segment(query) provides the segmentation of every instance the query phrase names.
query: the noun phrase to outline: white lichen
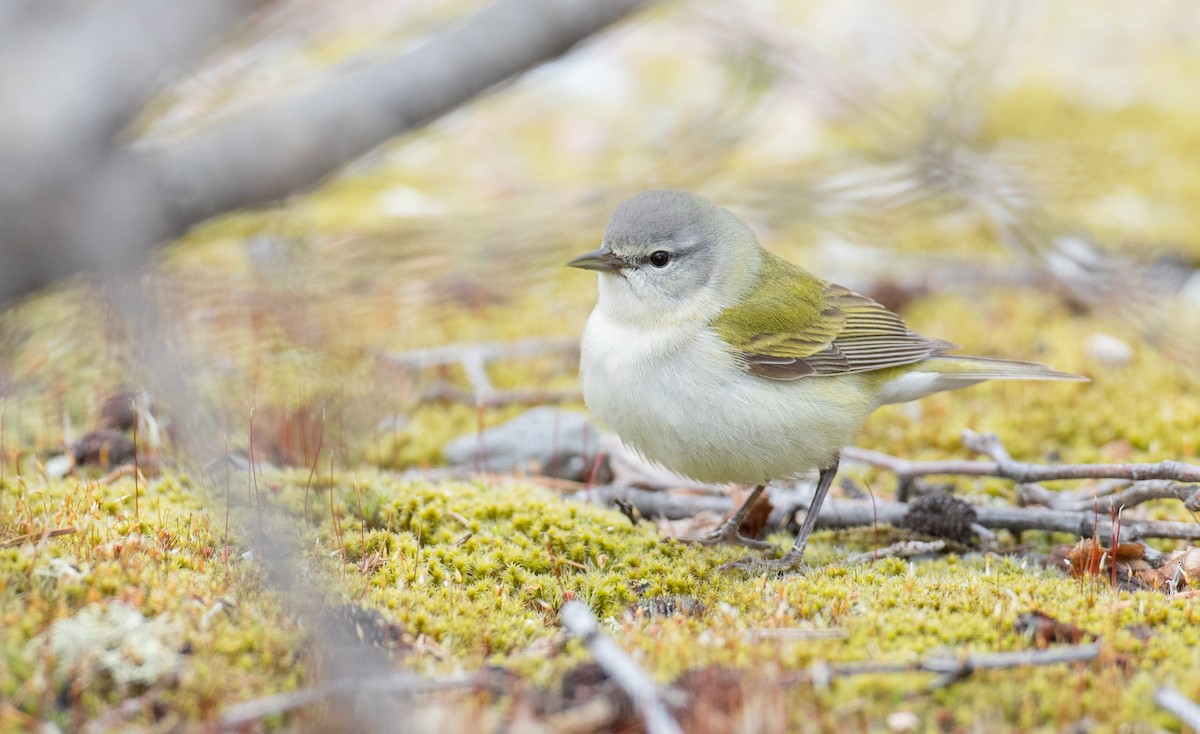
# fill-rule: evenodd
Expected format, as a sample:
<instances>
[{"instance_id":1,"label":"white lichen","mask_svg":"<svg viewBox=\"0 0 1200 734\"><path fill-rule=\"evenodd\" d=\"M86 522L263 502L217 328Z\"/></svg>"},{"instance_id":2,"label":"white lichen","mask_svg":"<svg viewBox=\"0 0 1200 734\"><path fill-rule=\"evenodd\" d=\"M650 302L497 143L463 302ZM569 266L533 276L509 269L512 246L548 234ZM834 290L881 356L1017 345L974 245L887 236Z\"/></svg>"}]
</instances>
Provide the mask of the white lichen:
<instances>
[{"instance_id":1,"label":"white lichen","mask_svg":"<svg viewBox=\"0 0 1200 734\"><path fill-rule=\"evenodd\" d=\"M181 663L181 656L178 651L179 627L165 614L148 620L135 607L120 601L113 601L105 605L89 605L71 617L57 621L37 642L47 645L55 660L61 675L89 679L106 675L121 689L137 685L150 685L176 673Z\"/></svg>"}]
</instances>

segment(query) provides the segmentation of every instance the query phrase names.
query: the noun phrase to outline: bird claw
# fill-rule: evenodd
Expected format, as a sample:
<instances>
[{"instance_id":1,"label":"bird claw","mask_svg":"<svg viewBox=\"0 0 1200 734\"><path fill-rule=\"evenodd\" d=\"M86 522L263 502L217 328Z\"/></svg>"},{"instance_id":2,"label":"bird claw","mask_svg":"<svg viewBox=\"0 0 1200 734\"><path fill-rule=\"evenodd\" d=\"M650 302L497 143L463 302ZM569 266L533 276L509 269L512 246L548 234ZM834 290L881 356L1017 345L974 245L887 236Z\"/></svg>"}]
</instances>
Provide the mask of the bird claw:
<instances>
[{"instance_id":1,"label":"bird claw","mask_svg":"<svg viewBox=\"0 0 1200 734\"><path fill-rule=\"evenodd\" d=\"M726 522L714 530L699 536L680 538L682 542L704 545L715 545L726 543L761 550L769 549L773 545L767 542L745 537L739 531L738 524L731 522Z\"/></svg>"},{"instance_id":2,"label":"bird claw","mask_svg":"<svg viewBox=\"0 0 1200 734\"><path fill-rule=\"evenodd\" d=\"M789 553L778 559L765 559L749 556L723 564L717 570L722 571L743 571L754 574L768 573L777 575L802 574L807 570L800 558Z\"/></svg>"}]
</instances>

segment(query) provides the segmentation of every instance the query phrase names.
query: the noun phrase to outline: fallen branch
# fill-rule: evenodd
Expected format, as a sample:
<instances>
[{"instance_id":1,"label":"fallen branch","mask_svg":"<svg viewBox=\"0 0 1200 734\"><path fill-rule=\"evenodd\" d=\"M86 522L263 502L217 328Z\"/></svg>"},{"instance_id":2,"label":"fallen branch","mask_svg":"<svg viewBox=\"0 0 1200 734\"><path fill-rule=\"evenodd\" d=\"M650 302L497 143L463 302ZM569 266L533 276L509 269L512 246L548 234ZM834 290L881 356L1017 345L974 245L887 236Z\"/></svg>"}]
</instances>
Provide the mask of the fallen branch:
<instances>
[{"instance_id":1,"label":"fallen branch","mask_svg":"<svg viewBox=\"0 0 1200 734\"><path fill-rule=\"evenodd\" d=\"M470 391L440 381L421 395L422 402L441 401L459 402L482 407L503 407L516 404L540 405L581 399L579 390L497 390L490 381L486 368L489 363L505 359L526 359L550 353L572 354L578 352L579 344L575 337L526 339L508 342L486 342L448 345L399 353L384 353L379 359L386 365L397 369L416 370L455 364L460 365L471 385Z\"/></svg>"},{"instance_id":2,"label":"fallen branch","mask_svg":"<svg viewBox=\"0 0 1200 734\"><path fill-rule=\"evenodd\" d=\"M649 734L681 734L682 730L665 703L658 686L614 641L602 634L595 618L587 606L577 601L569 601L561 607L560 616L563 626L572 634L580 639L607 675L624 691L641 715Z\"/></svg>"},{"instance_id":3,"label":"fallen branch","mask_svg":"<svg viewBox=\"0 0 1200 734\"><path fill-rule=\"evenodd\" d=\"M1007 478L1018 484L1031 484L1042 481L1092 479L1120 479L1138 482L1152 480L1200 484L1200 466L1169 460L1156 463L1121 464L1044 464L1014 461L994 434L980 434L964 429L963 442L967 448L989 456L993 461L955 460L933 461L912 461L875 451L849 446L841 452L843 460L861 462L887 470L897 476L897 499L905 500L914 479L936 475L991 477Z\"/></svg>"},{"instance_id":4,"label":"fallen branch","mask_svg":"<svg viewBox=\"0 0 1200 734\"><path fill-rule=\"evenodd\" d=\"M945 540L925 541L912 541L897 542L887 547L853 555L845 559L844 564L849 565L872 562L884 558L911 558L917 556L931 554L939 554L946 550L947 544Z\"/></svg>"},{"instance_id":5,"label":"fallen branch","mask_svg":"<svg viewBox=\"0 0 1200 734\"><path fill-rule=\"evenodd\" d=\"M1001 529L1016 532L1035 530L1073 534L1083 537L1095 537L1104 542L1109 542L1117 529L1109 517L1091 511L1077 512L1034 508L984 506L975 506L977 515L976 522L989 529ZM1149 538L1200 540L1200 523L1141 520L1122 517L1119 526L1119 536L1122 541ZM825 502L818 517L817 527L836 528L869 526L875 521L869 503L833 500ZM896 502L878 501L877 506L877 522L895 525L907 510L907 505Z\"/></svg>"},{"instance_id":6,"label":"fallen branch","mask_svg":"<svg viewBox=\"0 0 1200 734\"><path fill-rule=\"evenodd\" d=\"M473 676L461 678L431 679L422 678L411 673L398 672L381 678L357 678L338 680L322 686L272 695L228 706L218 720L218 726L221 731L239 730L268 716L286 712L332 697L367 695L384 695L410 697L421 694L449 690L475 687L486 682L480 676Z\"/></svg>"},{"instance_id":7,"label":"fallen branch","mask_svg":"<svg viewBox=\"0 0 1200 734\"><path fill-rule=\"evenodd\" d=\"M801 675L800 681L810 681L818 687L828 686L835 678L856 675L924 672L940 674L941 678L930 687L940 688L968 677L978 671L1082 662L1095 659L1100 654L1101 644L1094 644L1012 652L972 654L961 658L945 657L932 657L912 662L899 662L873 661L833 664L824 662L815 664Z\"/></svg>"},{"instance_id":8,"label":"fallen branch","mask_svg":"<svg viewBox=\"0 0 1200 734\"><path fill-rule=\"evenodd\" d=\"M1176 716L1186 726L1195 731L1200 731L1200 706L1193 702L1177 689L1169 686L1165 686L1156 690L1154 694L1154 700L1157 705Z\"/></svg>"},{"instance_id":9,"label":"fallen branch","mask_svg":"<svg viewBox=\"0 0 1200 734\"><path fill-rule=\"evenodd\" d=\"M396 353L385 353L379 358L387 365L411 369L425 369L430 367L469 362L489 363L503 359L516 359L529 358L549 353L570 353L579 349L579 340L575 337L565 338L535 338L504 342L460 343Z\"/></svg>"},{"instance_id":10,"label":"fallen branch","mask_svg":"<svg viewBox=\"0 0 1200 734\"><path fill-rule=\"evenodd\" d=\"M1110 542L1116 528L1108 515L1091 511L1069 511L1040 508L1005 507L982 505L975 507L977 524L987 529L1017 532L1032 530L1073 534L1079 537L1095 537L1103 542ZM604 486L574 495L599 504L611 504L621 500L629 503L644 517L661 517L674 520L692 517L702 512L711 512L723 516L733 511L734 503L730 497L610 486ZM870 502L854 500L827 500L819 510L817 528L838 528L869 527L876 523L896 525L910 509L908 504L877 499L874 509ZM1200 523L1145 520L1122 517L1119 526L1120 539L1131 541L1148 538L1180 539L1200 542ZM771 495L776 506L791 508L781 515L788 518L796 509L807 509L807 494L788 491L785 495L791 502L780 501L779 495ZM775 522L771 527L778 527L783 523Z\"/></svg>"},{"instance_id":11,"label":"fallen branch","mask_svg":"<svg viewBox=\"0 0 1200 734\"><path fill-rule=\"evenodd\" d=\"M1022 484L1059 479L1127 479L1133 481L1156 480L1169 480L1193 483L1200 483L1200 467L1170 460L1155 463L1113 464L1045 465L1014 460L996 435L991 433L979 434L966 428L962 435L963 444L970 449L986 455L993 459L1000 469L1000 475Z\"/></svg>"},{"instance_id":12,"label":"fallen branch","mask_svg":"<svg viewBox=\"0 0 1200 734\"><path fill-rule=\"evenodd\" d=\"M1017 486L1018 500L1021 504L1042 505L1053 509L1098 512L1105 515L1133 507L1148 501L1160 499L1175 499L1183 502L1186 509L1193 512L1200 512L1200 491L1196 486L1167 480L1146 480L1131 484L1127 482L1096 488L1091 494L1085 491L1059 492L1047 489L1039 484L1025 484Z\"/></svg>"},{"instance_id":13,"label":"fallen branch","mask_svg":"<svg viewBox=\"0 0 1200 734\"><path fill-rule=\"evenodd\" d=\"M460 403L479 407L496 408L518 405L527 405L540 406L582 400L582 393L579 389L549 390L530 389L526 390L498 390L488 387L473 391L457 387L446 382L439 381L422 392L419 399L421 403L438 402Z\"/></svg>"}]
</instances>

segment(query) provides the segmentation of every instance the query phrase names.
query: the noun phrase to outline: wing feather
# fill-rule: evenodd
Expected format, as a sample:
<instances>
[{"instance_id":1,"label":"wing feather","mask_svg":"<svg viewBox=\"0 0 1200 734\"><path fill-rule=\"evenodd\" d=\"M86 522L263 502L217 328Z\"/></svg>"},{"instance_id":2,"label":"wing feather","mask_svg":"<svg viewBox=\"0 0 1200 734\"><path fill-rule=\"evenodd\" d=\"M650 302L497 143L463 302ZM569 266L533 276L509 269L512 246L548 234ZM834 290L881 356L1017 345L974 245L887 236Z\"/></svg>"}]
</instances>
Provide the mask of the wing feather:
<instances>
[{"instance_id":1,"label":"wing feather","mask_svg":"<svg viewBox=\"0 0 1200 734\"><path fill-rule=\"evenodd\" d=\"M871 371L915 363L955 348L953 344L919 335L908 328L901 317L869 298L842 286L826 282L768 253L757 288L747 302L725 312L714 323L714 328L744 359L750 372L770 379L791 380L805 377Z\"/></svg>"}]
</instances>

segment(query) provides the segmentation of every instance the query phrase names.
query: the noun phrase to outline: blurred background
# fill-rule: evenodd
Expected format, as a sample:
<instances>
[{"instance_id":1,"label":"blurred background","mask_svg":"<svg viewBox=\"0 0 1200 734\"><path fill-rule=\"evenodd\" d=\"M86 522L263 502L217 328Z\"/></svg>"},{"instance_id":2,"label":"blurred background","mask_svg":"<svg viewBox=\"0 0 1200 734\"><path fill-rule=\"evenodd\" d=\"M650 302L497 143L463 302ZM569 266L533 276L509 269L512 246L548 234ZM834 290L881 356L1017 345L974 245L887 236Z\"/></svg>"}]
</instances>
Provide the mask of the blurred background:
<instances>
[{"instance_id":1,"label":"blurred background","mask_svg":"<svg viewBox=\"0 0 1200 734\"><path fill-rule=\"evenodd\" d=\"M901 311L916 330L950 340L973 352L1043 361L1094 377L1084 404L1054 404L1055 390L1004 384L895 409L868 425L862 444L902 454L954 450L961 427L1043 426L1008 439L1013 453L1075 459L1194 457L1197 451L1196 328L1200 321L1200 94L1200 18L1189 2L902 2L759 0L660 4L643 8L570 52L348 163L312 190L203 221L155 256L136 278L163 339L145 340L123 322L118 297L84 274L10 301L0 317L0 408L5 466L44 460L94 425L110 395L147 388L146 350L164 352L187 379L183 400L215 405L221 442L245 452L253 423L258 452L275 463L308 466L322 445L341 464L408 468L438 465L445 441L548 401L578 408L575 343L596 294L591 276L560 267L572 255L595 247L609 214L623 198L647 188L672 187L700 191L747 219L768 248ZM134 150L153 151L430 42L431 33L484 7L476 2L291 0L265 4L197 62L155 72L155 94L118 136ZM337 149L340 131L329 129L318 145Z\"/></svg>"}]
</instances>

